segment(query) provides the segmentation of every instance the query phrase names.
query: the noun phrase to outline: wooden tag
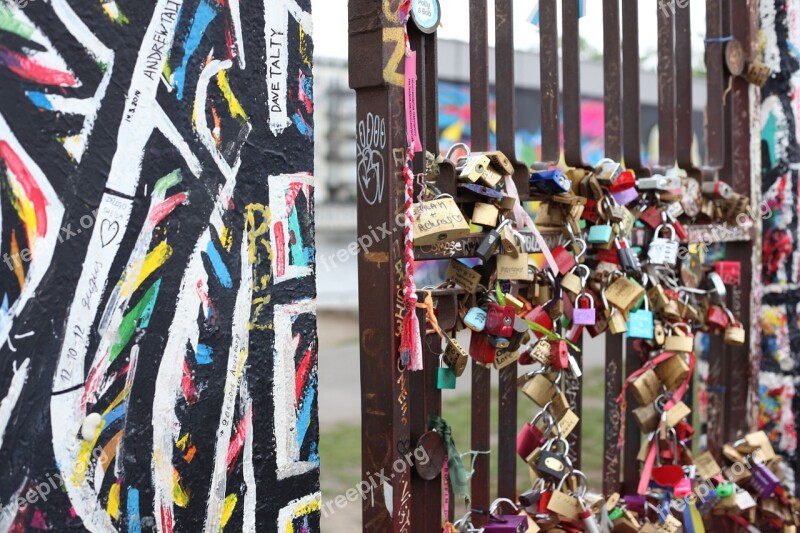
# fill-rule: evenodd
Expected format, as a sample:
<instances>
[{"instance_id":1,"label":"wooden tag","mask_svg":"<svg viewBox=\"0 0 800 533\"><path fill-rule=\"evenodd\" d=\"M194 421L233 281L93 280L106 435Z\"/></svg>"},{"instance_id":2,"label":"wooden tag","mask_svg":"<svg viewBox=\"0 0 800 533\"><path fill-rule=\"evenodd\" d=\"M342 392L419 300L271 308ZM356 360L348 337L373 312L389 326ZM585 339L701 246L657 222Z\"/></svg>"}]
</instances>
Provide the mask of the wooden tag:
<instances>
[{"instance_id":1,"label":"wooden tag","mask_svg":"<svg viewBox=\"0 0 800 533\"><path fill-rule=\"evenodd\" d=\"M519 252L518 257L515 258L508 254L502 254L497 257L497 278L507 280L521 280L525 281L529 279L528 260L528 254Z\"/></svg>"},{"instance_id":2,"label":"wooden tag","mask_svg":"<svg viewBox=\"0 0 800 533\"><path fill-rule=\"evenodd\" d=\"M713 454L707 451L696 458L695 463L699 476L705 481L706 481L722 473L721 468L714 458Z\"/></svg>"},{"instance_id":3,"label":"wooden tag","mask_svg":"<svg viewBox=\"0 0 800 533\"><path fill-rule=\"evenodd\" d=\"M469 224L452 198L444 197L430 201L413 204L414 228L414 245L425 246L460 239L470 234Z\"/></svg>"},{"instance_id":4,"label":"wooden tag","mask_svg":"<svg viewBox=\"0 0 800 533\"><path fill-rule=\"evenodd\" d=\"M478 285L481 279L481 274L457 260L452 259L448 267L446 274L446 278L452 280L469 293L475 293Z\"/></svg>"},{"instance_id":5,"label":"wooden tag","mask_svg":"<svg viewBox=\"0 0 800 533\"><path fill-rule=\"evenodd\" d=\"M519 351L510 351L499 349L496 352L494 363L495 368L499 370L508 366L515 362L519 359Z\"/></svg>"},{"instance_id":6,"label":"wooden tag","mask_svg":"<svg viewBox=\"0 0 800 533\"><path fill-rule=\"evenodd\" d=\"M669 427L673 427L683 419L691 413L691 409L684 403L680 401L667 411L666 416L666 423Z\"/></svg>"}]
</instances>

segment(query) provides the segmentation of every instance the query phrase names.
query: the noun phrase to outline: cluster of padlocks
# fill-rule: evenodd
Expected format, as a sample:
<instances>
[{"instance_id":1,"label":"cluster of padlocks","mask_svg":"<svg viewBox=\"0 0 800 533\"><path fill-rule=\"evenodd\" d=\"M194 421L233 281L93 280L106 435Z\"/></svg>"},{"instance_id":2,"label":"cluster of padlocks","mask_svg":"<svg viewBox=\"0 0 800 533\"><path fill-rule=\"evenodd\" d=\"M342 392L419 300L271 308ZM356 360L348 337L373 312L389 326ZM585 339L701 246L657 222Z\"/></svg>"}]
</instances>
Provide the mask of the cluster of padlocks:
<instances>
[{"instance_id":1,"label":"cluster of padlocks","mask_svg":"<svg viewBox=\"0 0 800 533\"><path fill-rule=\"evenodd\" d=\"M695 365L694 334L699 331L722 335L727 345L743 345L747 337L740 321L725 305L727 289L741 282L738 262L717 261L711 269L704 267L704 243L680 244L690 237L679 219L682 215L707 222L740 222L749 211L749 201L719 181L703 184L681 173L641 177L606 158L593 169L531 171L527 198L539 202L534 221L522 207L511 162L500 152L470 153L461 145L448 154L455 164L459 202L437 189L437 161L428 153L427 176L414 205L414 240L419 247L483 235L474 253L482 262L473 266L451 259L444 286L462 288L457 329L471 329L468 349L436 325L434 306L426 299L428 322L445 341L437 382L440 389L454 388L470 358L484 367L501 369L517 361L524 371L518 380L519 389L533 404L531 421L519 430L516 452L530 469L531 487L513 503L514 515L493 515L483 531L657 531L702 530L704 517L721 514L734 516L748 524L767 521L791 532L797 519L796 501L775 483L772 491L758 491L758 479L779 475L778 460L762 432L726 448L725 458L749 456L761 449L764 461L747 464L748 477L726 477L720 468L709 468L711 454L706 452L696 466L691 454L691 410L684 401ZM586 330L592 337L602 334L626 334L648 358L646 364L627 378L618 401L624 422L628 389L638 405L630 407L642 434L641 481L636 494L604 497L591 491L585 475L570 464L568 437L580 421L567 400L565 381L582 378L574 344ZM550 249L539 230L560 231L562 238ZM468 514L455 524L458 531L474 531ZM690 501L680 513L672 504ZM466 155L453 157L461 149Z\"/></svg>"}]
</instances>

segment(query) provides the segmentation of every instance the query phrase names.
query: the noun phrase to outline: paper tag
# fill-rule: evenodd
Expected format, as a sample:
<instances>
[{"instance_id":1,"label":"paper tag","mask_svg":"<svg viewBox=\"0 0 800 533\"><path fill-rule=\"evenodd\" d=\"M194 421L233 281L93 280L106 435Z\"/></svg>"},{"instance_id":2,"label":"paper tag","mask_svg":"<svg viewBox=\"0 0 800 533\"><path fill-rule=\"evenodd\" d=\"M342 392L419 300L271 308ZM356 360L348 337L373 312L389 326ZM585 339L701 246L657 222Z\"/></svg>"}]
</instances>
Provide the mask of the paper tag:
<instances>
[{"instance_id":1,"label":"paper tag","mask_svg":"<svg viewBox=\"0 0 800 533\"><path fill-rule=\"evenodd\" d=\"M477 286L480 282L481 274L457 260L451 260L446 273L446 278L452 280L469 293L473 293L477 290Z\"/></svg>"},{"instance_id":2,"label":"paper tag","mask_svg":"<svg viewBox=\"0 0 800 533\"><path fill-rule=\"evenodd\" d=\"M687 405L681 401L676 404L666 412L666 422L669 427L673 427L683 419L691 413L691 409Z\"/></svg>"},{"instance_id":3,"label":"paper tag","mask_svg":"<svg viewBox=\"0 0 800 533\"><path fill-rule=\"evenodd\" d=\"M720 474L721 474L721 467L716 461L711 453L707 451L696 458L695 463L699 476L705 481L706 481Z\"/></svg>"},{"instance_id":4,"label":"paper tag","mask_svg":"<svg viewBox=\"0 0 800 533\"><path fill-rule=\"evenodd\" d=\"M405 100L406 122L407 144L413 151L418 152L422 149L419 136L417 105L417 85L416 62L416 51L411 51L405 58Z\"/></svg>"}]
</instances>

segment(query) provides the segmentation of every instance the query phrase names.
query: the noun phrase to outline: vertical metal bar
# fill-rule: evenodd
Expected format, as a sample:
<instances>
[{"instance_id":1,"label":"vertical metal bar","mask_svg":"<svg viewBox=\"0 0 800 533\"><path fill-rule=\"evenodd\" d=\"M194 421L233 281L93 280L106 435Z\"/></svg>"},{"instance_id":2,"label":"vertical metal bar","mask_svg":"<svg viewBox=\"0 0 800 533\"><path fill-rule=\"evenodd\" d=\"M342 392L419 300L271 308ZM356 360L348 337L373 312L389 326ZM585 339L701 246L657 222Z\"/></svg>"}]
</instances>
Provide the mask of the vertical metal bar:
<instances>
[{"instance_id":1,"label":"vertical metal bar","mask_svg":"<svg viewBox=\"0 0 800 533\"><path fill-rule=\"evenodd\" d=\"M545 163L555 163L559 160L561 151L559 109L559 75L557 19L557 0L539 0L540 63L540 78L541 120L542 136L541 161Z\"/></svg>"},{"instance_id":2,"label":"vertical metal bar","mask_svg":"<svg viewBox=\"0 0 800 533\"><path fill-rule=\"evenodd\" d=\"M623 88L622 98L625 103L622 107L623 119L623 146L626 167L642 175L649 175L649 169L643 166L641 155L640 94L640 71L638 9L638 0L623 0L622 49L622 84Z\"/></svg>"},{"instance_id":3,"label":"vertical metal bar","mask_svg":"<svg viewBox=\"0 0 800 533\"><path fill-rule=\"evenodd\" d=\"M398 13L370 0L350 0L349 7L350 86L356 90L357 134L358 159L365 156L363 150L369 149L380 155L376 175L359 183L357 230L359 234L367 234L370 227L380 227L401 211L403 201L399 194L405 148L404 100L402 79L404 36ZM386 258L383 262L368 260L364 254L359 254L360 356L362 412L362 480L381 470L391 472L393 463L402 457L401 451L409 442L409 426L407 374L398 368L398 296L401 283L400 276L393 266L402 260L402 231L372 245L372 255ZM369 532L397 532L410 531L409 517L410 479L407 469L391 478L391 514L387 507L383 485L376 487L372 498L363 501L363 530Z\"/></svg>"},{"instance_id":4,"label":"vertical metal bar","mask_svg":"<svg viewBox=\"0 0 800 533\"><path fill-rule=\"evenodd\" d=\"M622 155L621 137L622 131L621 102L621 64L620 41L620 0L603 0L603 55L604 77L604 132L605 156L619 162Z\"/></svg>"},{"instance_id":5,"label":"vertical metal bar","mask_svg":"<svg viewBox=\"0 0 800 533\"><path fill-rule=\"evenodd\" d=\"M623 494L636 494L640 476L639 472L640 464L637 458L641 444L641 434L629 407L626 415L625 442L623 452ZM642 368L642 355L634 348L633 341L628 338L625 343L625 377ZM637 405L629 388L626 399L628 406Z\"/></svg>"},{"instance_id":6,"label":"vertical metal bar","mask_svg":"<svg viewBox=\"0 0 800 533\"><path fill-rule=\"evenodd\" d=\"M724 82L723 57L725 43L717 40L723 37L722 14L722 0L706 0L706 49L705 53L706 63L707 100L706 113L706 166L713 168L720 168L723 164L725 156L724 123L723 119L724 107L723 102Z\"/></svg>"},{"instance_id":7,"label":"vertical metal bar","mask_svg":"<svg viewBox=\"0 0 800 533\"><path fill-rule=\"evenodd\" d=\"M678 166L694 177L699 177L699 170L695 168L692 158L692 151L694 135L693 125L692 82L691 24L690 15L690 10L687 6L683 8L678 7L675 14L675 73L676 95L676 115L675 119L676 127L677 159Z\"/></svg>"},{"instance_id":8,"label":"vertical metal bar","mask_svg":"<svg viewBox=\"0 0 800 533\"><path fill-rule=\"evenodd\" d=\"M672 167L675 163L675 69L674 46L674 15L663 5L657 9L658 15L658 45L657 49L658 63L657 71L658 83L658 120L659 142L659 166L663 169ZM668 3L674 13L675 3Z\"/></svg>"},{"instance_id":9,"label":"vertical metal bar","mask_svg":"<svg viewBox=\"0 0 800 533\"><path fill-rule=\"evenodd\" d=\"M488 25L486 0L470 0L469 4L470 44L470 71L471 137L472 150L483 151L488 149L489 141L488 113L489 95L488 56ZM472 410L471 447L473 451L482 452L490 450L490 434L491 420L490 371L473 359L472 368ZM490 505L490 458L488 453L478 453L474 458L474 472L471 482L472 507L478 512L473 512L473 523L478 527L485 525Z\"/></svg>"},{"instance_id":10,"label":"vertical metal bar","mask_svg":"<svg viewBox=\"0 0 800 533\"><path fill-rule=\"evenodd\" d=\"M621 469L620 456L621 450L618 449L618 442L621 423L621 415L619 406L616 401L622 389L623 346L624 348L623 336L605 333L605 397L604 404L605 410L603 456L603 494L610 495L619 490Z\"/></svg>"},{"instance_id":11,"label":"vertical metal bar","mask_svg":"<svg viewBox=\"0 0 800 533\"><path fill-rule=\"evenodd\" d=\"M584 167L581 151L581 106L580 83L579 16L579 9L578 2L574 0L565 0L562 4L562 53L563 75L563 115L564 149L565 161L568 166L575 167Z\"/></svg>"}]
</instances>

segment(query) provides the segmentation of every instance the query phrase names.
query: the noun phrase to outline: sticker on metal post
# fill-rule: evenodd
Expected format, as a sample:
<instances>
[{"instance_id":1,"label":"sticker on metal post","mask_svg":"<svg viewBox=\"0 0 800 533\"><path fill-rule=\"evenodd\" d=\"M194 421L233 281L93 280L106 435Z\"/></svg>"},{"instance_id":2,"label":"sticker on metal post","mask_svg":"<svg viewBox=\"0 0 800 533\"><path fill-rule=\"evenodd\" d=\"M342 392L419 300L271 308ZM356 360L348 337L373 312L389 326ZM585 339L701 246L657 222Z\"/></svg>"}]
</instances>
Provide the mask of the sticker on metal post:
<instances>
[{"instance_id":1,"label":"sticker on metal post","mask_svg":"<svg viewBox=\"0 0 800 533\"><path fill-rule=\"evenodd\" d=\"M412 0L411 13L414 23L422 32L430 34L435 32L440 22L440 7L439 0Z\"/></svg>"}]
</instances>

